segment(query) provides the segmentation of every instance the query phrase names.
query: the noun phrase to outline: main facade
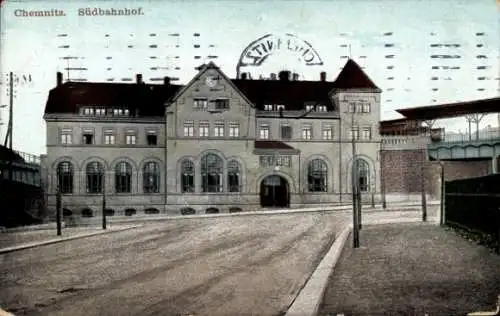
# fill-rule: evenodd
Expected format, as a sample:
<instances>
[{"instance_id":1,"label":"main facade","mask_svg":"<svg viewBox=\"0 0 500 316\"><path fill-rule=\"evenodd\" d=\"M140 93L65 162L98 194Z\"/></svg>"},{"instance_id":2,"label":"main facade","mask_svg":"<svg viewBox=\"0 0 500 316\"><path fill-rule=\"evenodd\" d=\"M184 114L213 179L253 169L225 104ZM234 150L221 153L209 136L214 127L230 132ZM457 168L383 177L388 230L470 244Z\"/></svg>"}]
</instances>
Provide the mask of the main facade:
<instances>
[{"instance_id":1,"label":"main facade","mask_svg":"<svg viewBox=\"0 0 500 316\"><path fill-rule=\"evenodd\" d=\"M364 198L379 198L380 187L379 164L380 137L379 132L380 110L380 90L353 60L349 60L334 81L328 81L324 72L318 75L318 81L299 81L283 70L276 80L249 80L244 75L239 79L230 79L213 63L201 66L197 75L185 86L172 85L166 77L164 84L143 84L141 75L137 75L137 82L132 84L62 82L62 75L58 73L56 87L50 91L44 117L47 124L47 154L43 160L49 207L55 207L55 194L60 190L65 210L76 215L92 216L101 211L104 197L110 213L129 215L144 212L190 213L223 212L259 209L263 207L290 207L306 205L344 203L351 199L353 152L354 147L358 169L357 175Z\"/></svg>"}]
</instances>

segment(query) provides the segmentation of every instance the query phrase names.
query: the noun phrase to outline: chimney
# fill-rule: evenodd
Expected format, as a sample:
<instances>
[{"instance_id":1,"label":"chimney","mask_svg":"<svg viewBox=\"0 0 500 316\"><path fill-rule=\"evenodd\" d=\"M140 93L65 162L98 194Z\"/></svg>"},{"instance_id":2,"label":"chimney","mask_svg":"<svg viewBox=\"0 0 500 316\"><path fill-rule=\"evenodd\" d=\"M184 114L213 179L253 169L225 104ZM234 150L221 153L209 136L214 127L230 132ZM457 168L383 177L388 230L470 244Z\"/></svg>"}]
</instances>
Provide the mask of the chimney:
<instances>
[{"instance_id":1,"label":"chimney","mask_svg":"<svg viewBox=\"0 0 500 316\"><path fill-rule=\"evenodd\" d=\"M243 80L247 80L247 74L248 73L244 72L242 73L241 74L241 79Z\"/></svg>"},{"instance_id":2,"label":"chimney","mask_svg":"<svg viewBox=\"0 0 500 316\"><path fill-rule=\"evenodd\" d=\"M60 86L62 84L63 80L63 74L61 72L57 72L57 77L56 75L57 81L56 80L57 86Z\"/></svg>"},{"instance_id":3,"label":"chimney","mask_svg":"<svg viewBox=\"0 0 500 316\"><path fill-rule=\"evenodd\" d=\"M326 71L325 73L324 71L320 73L320 80L323 82L327 81L326 80Z\"/></svg>"},{"instance_id":4,"label":"chimney","mask_svg":"<svg viewBox=\"0 0 500 316\"><path fill-rule=\"evenodd\" d=\"M290 77L290 71L284 70L279 72L279 80L282 81L289 81Z\"/></svg>"},{"instance_id":5,"label":"chimney","mask_svg":"<svg viewBox=\"0 0 500 316\"><path fill-rule=\"evenodd\" d=\"M270 76L270 80L276 80L277 78L276 79L276 74L275 73L271 73Z\"/></svg>"},{"instance_id":6,"label":"chimney","mask_svg":"<svg viewBox=\"0 0 500 316\"><path fill-rule=\"evenodd\" d=\"M142 74L136 74L136 83L138 84L142 84L143 82L142 78Z\"/></svg>"},{"instance_id":7,"label":"chimney","mask_svg":"<svg viewBox=\"0 0 500 316\"><path fill-rule=\"evenodd\" d=\"M164 85L168 86L169 84L170 86L170 77L166 76L164 78Z\"/></svg>"},{"instance_id":8,"label":"chimney","mask_svg":"<svg viewBox=\"0 0 500 316\"><path fill-rule=\"evenodd\" d=\"M299 79L299 74L297 73L293 73L293 79L294 81L298 81Z\"/></svg>"}]
</instances>

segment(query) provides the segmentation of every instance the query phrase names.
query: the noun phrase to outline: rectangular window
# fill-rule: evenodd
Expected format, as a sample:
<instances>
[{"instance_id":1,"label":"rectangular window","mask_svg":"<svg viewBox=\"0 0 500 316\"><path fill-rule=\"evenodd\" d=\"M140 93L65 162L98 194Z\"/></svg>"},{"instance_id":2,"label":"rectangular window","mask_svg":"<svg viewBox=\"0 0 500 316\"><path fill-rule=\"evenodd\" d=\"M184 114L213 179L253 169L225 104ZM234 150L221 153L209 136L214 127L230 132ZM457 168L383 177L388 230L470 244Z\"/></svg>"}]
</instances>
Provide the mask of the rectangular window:
<instances>
[{"instance_id":1,"label":"rectangular window","mask_svg":"<svg viewBox=\"0 0 500 316\"><path fill-rule=\"evenodd\" d=\"M308 140L312 139L312 127L311 125L307 125L302 127L302 138L306 140Z\"/></svg>"},{"instance_id":2,"label":"rectangular window","mask_svg":"<svg viewBox=\"0 0 500 316\"><path fill-rule=\"evenodd\" d=\"M187 137L194 137L194 121L188 121L184 122L184 136Z\"/></svg>"},{"instance_id":3,"label":"rectangular window","mask_svg":"<svg viewBox=\"0 0 500 316\"><path fill-rule=\"evenodd\" d=\"M362 132L363 134L363 139L367 140L371 139L371 129L369 128L364 128Z\"/></svg>"},{"instance_id":4,"label":"rectangular window","mask_svg":"<svg viewBox=\"0 0 500 316\"><path fill-rule=\"evenodd\" d=\"M155 134L149 134L146 136L147 142L147 143L149 146L153 146L157 145L157 135Z\"/></svg>"},{"instance_id":5,"label":"rectangular window","mask_svg":"<svg viewBox=\"0 0 500 316\"><path fill-rule=\"evenodd\" d=\"M322 139L325 140L332 140L333 138L333 130L332 126L326 125L322 127Z\"/></svg>"},{"instance_id":6,"label":"rectangular window","mask_svg":"<svg viewBox=\"0 0 500 316\"><path fill-rule=\"evenodd\" d=\"M84 132L83 135L83 144L90 145L94 143L94 137L93 133L89 132Z\"/></svg>"},{"instance_id":7,"label":"rectangular window","mask_svg":"<svg viewBox=\"0 0 500 316\"><path fill-rule=\"evenodd\" d=\"M199 136L202 137L208 137L209 135L209 122L207 121L201 121L199 124Z\"/></svg>"},{"instance_id":8,"label":"rectangular window","mask_svg":"<svg viewBox=\"0 0 500 316\"><path fill-rule=\"evenodd\" d=\"M287 125L283 125L282 127L281 125L281 138L284 139L288 140L292 138L292 129L291 127Z\"/></svg>"},{"instance_id":9,"label":"rectangular window","mask_svg":"<svg viewBox=\"0 0 500 316\"><path fill-rule=\"evenodd\" d=\"M104 108L96 108L95 110L95 114L98 116L102 116L106 115L106 109Z\"/></svg>"},{"instance_id":10,"label":"rectangular window","mask_svg":"<svg viewBox=\"0 0 500 316\"><path fill-rule=\"evenodd\" d=\"M218 121L214 123L214 136L217 137L224 137L224 122Z\"/></svg>"},{"instance_id":11,"label":"rectangular window","mask_svg":"<svg viewBox=\"0 0 500 316\"><path fill-rule=\"evenodd\" d=\"M356 103L356 112L361 113L363 112L363 104L361 103Z\"/></svg>"},{"instance_id":12,"label":"rectangular window","mask_svg":"<svg viewBox=\"0 0 500 316\"><path fill-rule=\"evenodd\" d=\"M104 143L107 145L111 145L115 144L115 135L111 134L108 134L104 135Z\"/></svg>"},{"instance_id":13,"label":"rectangular window","mask_svg":"<svg viewBox=\"0 0 500 316\"><path fill-rule=\"evenodd\" d=\"M193 101L193 108L198 109L207 109L208 105L208 100L205 98L195 98Z\"/></svg>"},{"instance_id":14,"label":"rectangular window","mask_svg":"<svg viewBox=\"0 0 500 316\"><path fill-rule=\"evenodd\" d=\"M324 105L317 105L316 110L316 111L321 112L325 112L327 111L327 107Z\"/></svg>"},{"instance_id":15,"label":"rectangular window","mask_svg":"<svg viewBox=\"0 0 500 316\"><path fill-rule=\"evenodd\" d=\"M239 122L230 122L229 125L229 137L239 137Z\"/></svg>"},{"instance_id":16,"label":"rectangular window","mask_svg":"<svg viewBox=\"0 0 500 316\"><path fill-rule=\"evenodd\" d=\"M308 111L313 111L314 109L314 105L308 104L310 105L306 105L305 107L307 112Z\"/></svg>"},{"instance_id":17,"label":"rectangular window","mask_svg":"<svg viewBox=\"0 0 500 316\"><path fill-rule=\"evenodd\" d=\"M83 110L83 114L86 115L94 115L94 108L90 107L85 107Z\"/></svg>"},{"instance_id":18,"label":"rectangular window","mask_svg":"<svg viewBox=\"0 0 500 316\"><path fill-rule=\"evenodd\" d=\"M229 109L229 99L218 99L214 100L214 105L215 109L221 110L224 109Z\"/></svg>"},{"instance_id":19,"label":"rectangular window","mask_svg":"<svg viewBox=\"0 0 500 316\"><path fill-rule=\"evenodd\" d=\"M350 130L349 131L349 139L359 139L359 130L358 128L354 128Z\"/></svg>"},{"instance_id":20,"label":"rectangular window","mask_svg":"<svg viewBox=\"0 0 500 316\"><path fill-rule=\"evenodd\" d=\"M267 111L272 111L273 109L273 105L271 104L265 104L264 106L264 110Z\"/></svg>"},{"instance_id":21,"label":"rectangular window","mask_svg":"<svg viewBox=\"0 0 500 316\"><path fill-rule=\"evenodd\" d=\"M125 139L126 141L127 146L128 145L135 145L136 143L136 135L135 135L130 132L126 135Z\"/></svg>"},{"instance_id":22,"label":"rectangular window","mask_svg":"<svg viewBox=\"0 0 500 316\"><path fill-rule=\"evenodd\" d=\"M67 145L72 144L72 130L70 129L63 129L61 132L60 138L60 142L61 144L65 144Z\"/></svg>"},{"instance_id":23,"label":"rectangular window","mask_svg":"<svg viewBox=\"0 0 500 316\"><path fill-rule=\"evenodd\" d=\"M371 112L371 107L370 103L364 103L362 107L363 111L363 113L367 113Z\"/></svg>"},{"instance_id":24,"label":"rectangular window","mask_svg":"<svg viewBox=\"0 0 500 316\"><path fill-rule=\"evenodd\" d=\"M259 138L262 139L269 139L270 135L270 129L269 125L265 124L264 124L260 126L259 134Z\"/></svg>"},{"instance_id":25,"label":"rectangular window","mask_svg":"<svg viewBox=\"0 0 500 316\"><path fill-rule=\"evenodd\" d=\"M355 103L349 103L349 113L355 113L356 108Z\"/></svg>"}]
</instances>

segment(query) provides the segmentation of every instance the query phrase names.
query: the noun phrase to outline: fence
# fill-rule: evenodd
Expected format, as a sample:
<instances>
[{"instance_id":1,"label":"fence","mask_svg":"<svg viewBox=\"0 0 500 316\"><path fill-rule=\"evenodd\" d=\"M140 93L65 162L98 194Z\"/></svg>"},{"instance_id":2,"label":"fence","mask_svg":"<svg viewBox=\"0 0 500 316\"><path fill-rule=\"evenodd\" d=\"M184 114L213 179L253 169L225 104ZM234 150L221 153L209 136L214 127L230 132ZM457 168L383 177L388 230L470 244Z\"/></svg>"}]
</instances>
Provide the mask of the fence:
<instances>
[{"instance_id":1,"label":"fence","mask_svg":"<svg viewBox=\"0 0 500 316\"><path fill-rule=\"evenodd\" d=\"M473 232L478 232L491 238L493 243L496 243L496 249L500 254L500 173L486 176L445 182L445 224L449 225L457 224Z\"/></svg>"}]
</instances>

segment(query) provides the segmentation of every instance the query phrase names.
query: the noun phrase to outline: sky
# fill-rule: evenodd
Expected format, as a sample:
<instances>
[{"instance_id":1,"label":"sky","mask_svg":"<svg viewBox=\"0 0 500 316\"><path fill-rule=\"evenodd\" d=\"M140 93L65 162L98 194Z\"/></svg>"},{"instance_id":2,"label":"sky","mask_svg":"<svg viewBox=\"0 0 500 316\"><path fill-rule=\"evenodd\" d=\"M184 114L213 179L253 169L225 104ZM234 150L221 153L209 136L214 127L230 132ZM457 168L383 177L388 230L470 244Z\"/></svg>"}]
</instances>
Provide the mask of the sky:
<instances>
[{"instance_id":1,"label":"sky","mask_svg":"<svg viewBox=\"0 0 500 316\"><path fill-rule=\"evenodd\" d=\"M179 79L175 83L186 84L196 73L195 66L213 61L231 78L236 77L236 67L241 54L250 43L267 34L283 37L287 33L310 44L322 61L322 65L305 66L292 54L275 54L261 67L246 70L265 74L283 68L299 71L302 80L318 80L320 71L327 72L327 80L334 80L349 57L353 58L382 90L381 109L382 120L401 118L395 109L495 97L500 94L500 27L500 7L495 0L379 0L334 1L264 0L225 0L77 1L6 1L1 4L0 71L2 75L0 105L9 104L7 74L12 71L17 77L14 96L14 149L37 154L45 153L46 132L43 114L49 90L55 87L57 71L62 71L65 80L74 80L126 82L135 80L135 74L141 73L146 82L157 83L155 79L167 76ZM80 15L81 9L113 9L131 9L138 14L125 16L98 16ZM447 131L464 131L468 126L464 117L437 121L435 127L445 127ZM8 117L7 108L0 108L0 141L4 141ZM497 114L483 118L481 127L498 125ZM22 16L40 10L56 12L58 16Z\"/></svg>"}]
</instances>

